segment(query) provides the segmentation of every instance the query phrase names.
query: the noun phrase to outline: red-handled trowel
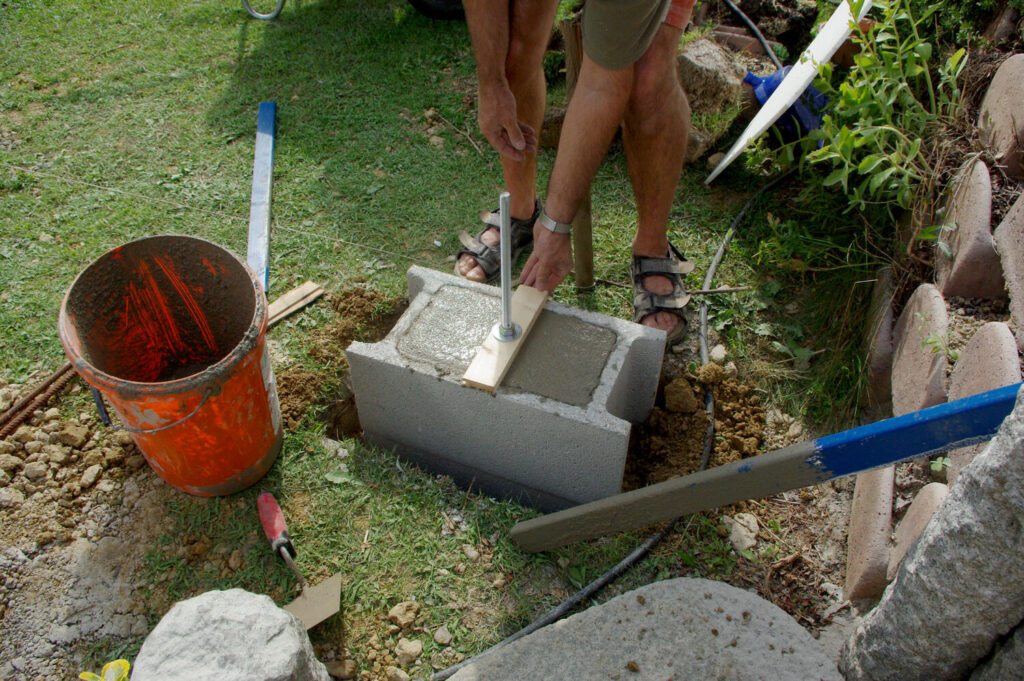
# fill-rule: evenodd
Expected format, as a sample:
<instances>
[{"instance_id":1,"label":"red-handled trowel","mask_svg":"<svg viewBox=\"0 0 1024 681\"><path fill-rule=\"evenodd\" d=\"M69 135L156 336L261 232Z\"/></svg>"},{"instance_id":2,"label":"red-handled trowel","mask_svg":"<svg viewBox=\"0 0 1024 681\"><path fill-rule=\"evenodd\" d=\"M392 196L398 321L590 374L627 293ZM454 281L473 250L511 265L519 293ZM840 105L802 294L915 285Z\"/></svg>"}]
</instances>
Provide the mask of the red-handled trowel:
<instances>
[{"instance_id":1,"label":"red-handled trowel","mask_svg":"<svg viewBox=\"0 0 1024 681\"><path fill-rule=\"evenodd\" d=\"M302 591L299 597L283 608L301 619L304 626L307 631L340 610L341 582L341 574L336 574L314 587L310 587L293 559L296 551L288 535L287 527L280 507L272 494L265 491L258 494L257 505L261 524L274 552L281 556L299 581Z\"/></svg>"}]
</instances>

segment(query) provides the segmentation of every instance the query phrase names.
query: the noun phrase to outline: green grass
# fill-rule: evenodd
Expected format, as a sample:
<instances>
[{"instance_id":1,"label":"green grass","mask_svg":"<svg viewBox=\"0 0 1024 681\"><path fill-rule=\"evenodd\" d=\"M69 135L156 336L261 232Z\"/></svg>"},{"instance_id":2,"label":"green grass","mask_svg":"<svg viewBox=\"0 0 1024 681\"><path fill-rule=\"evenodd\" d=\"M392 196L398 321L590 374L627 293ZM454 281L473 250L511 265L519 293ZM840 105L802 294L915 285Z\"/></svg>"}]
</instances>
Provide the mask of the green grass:
<instances>
[{"instance_id":1,"label":"green grass","mask_svg":"<svg viewBox=\"0 0 1024 681\"><path fill-rule=\"evenodd\" d=\"M475 232L477 212L494 207L502 184L499 163L476 129L473 59L464 24L427 21L401 0L290 0L276 22L249 20L237 0L94 0L8 0L0 6L0 377L18 382L64 361L55 326L63 295L78 272L101 254L133 238L166 233L196 235L245 253L257 104L268 99L278 103L270 282L271 298L310 278L333 289L360 277L392 297L405 295L405 270L412 262L448 271L460 228ZM333 483L326 476L340 467L322 446L323 413L316 410L288 437L279 462L262 484L276 493L288 517L302 568L315 578L344 573L344 617L317 630L314 639L321 648L350 646L358 658L369 635L387 631L378 618L398 601L414 598L424 605L427 628L448 624L459 651L471 655L511 633L628 554L645 533L629 533L535 556L523 554L509 541L508 528L532 512L469 493L350 440L349 474ZM790 188L764 201L743 225L714 285L754 286L753 292L711 299L712 323L747 377L771 389L774 402L793 412L829 417L829 406L856 398L859 316L870 289L853 283L868 278L878 258L865 257L864 229L829 197L805 197ZM253 489L221 500L176 496L167 511L173 527L144 553L154 595L172 601L212 588L242 587L286 601L294 595L292 577L270 553L256 521ZM703 273L733 217L763 179L734 167L712 188L705 187L703 163L685 170L671 216L670 236ZM593 187L595 274L603 279L628 283L628 254L637 216L622 154L610 155ZM682 574L728 579L740 558L726 549L711 520L700 519L623 580L622 588ZM631 312L631 290L608 285L578 295L569 280L554 296L560 301L628 319ZM311 332L334 318L321 304L272 331L301 364L317 368L306 352ZM216 553L189 562L177 547L206 535ZM242 551L243 567L222 578L220 548ZM466 527L442 536L443 512L461 513ZM484 547L489 564L466 561L461 545ZM540 153L541 185L545 184L554 153ZM817 352L807 368L794 367L797 355ZM92 655L99 659L121 644L102 644ZM440 149L430 144L430 134L444 138Z\"/></svg>"}]
</instances>

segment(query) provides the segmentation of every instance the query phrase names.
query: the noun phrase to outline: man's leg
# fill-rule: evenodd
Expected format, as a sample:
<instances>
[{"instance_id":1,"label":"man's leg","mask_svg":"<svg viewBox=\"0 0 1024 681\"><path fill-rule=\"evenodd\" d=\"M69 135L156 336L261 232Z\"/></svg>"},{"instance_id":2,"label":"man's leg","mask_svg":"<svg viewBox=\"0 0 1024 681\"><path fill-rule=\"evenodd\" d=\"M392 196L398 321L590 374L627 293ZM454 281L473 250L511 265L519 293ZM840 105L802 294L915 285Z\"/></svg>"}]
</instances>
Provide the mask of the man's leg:
<instances>
[{"instance_id":1,"label":"man's leg","mask_svg":"<svg viewBox=\"0 0 1024 681\"><path fill-rule=\"evenodd\" d=\"M546 85L543 70L543 59L550 37L558 0L513 0L510 4L510 34L506 70L506 77L516 102L519 119L531 126L539 134L543 121L546 103ZM537 153L529 153L523 161L517 162L502 156L501 160L506 189L511 195L510 216L519 219L527 219L535 212ZM458 261L459 273L471 280L484 281L485 275L473 256L465 254ZM487 246L499 243L498 229L489 228L479 237Z\"/></svg>"},{"instance_id":2,"label":"man's leg","mask_svg":"<svg viewBox=\"0 0 1024 681\"><path fill-rule=\"evenodd\" d=\"M663 23L652 44L636 64L634 83L624 117L624 143L629 171L638 207L638 229L633 244L634 255L664 257L668 251L667 224L685 155L689 128L690 108L677 76L677 50L682 29ZM647 316L640 323L669 331L680 321L676 315L666 312L658 312ZM650 276L644 279L644 287L660 296L673 291L672 281L664 277Z\"/></svg>"}]
</instances>

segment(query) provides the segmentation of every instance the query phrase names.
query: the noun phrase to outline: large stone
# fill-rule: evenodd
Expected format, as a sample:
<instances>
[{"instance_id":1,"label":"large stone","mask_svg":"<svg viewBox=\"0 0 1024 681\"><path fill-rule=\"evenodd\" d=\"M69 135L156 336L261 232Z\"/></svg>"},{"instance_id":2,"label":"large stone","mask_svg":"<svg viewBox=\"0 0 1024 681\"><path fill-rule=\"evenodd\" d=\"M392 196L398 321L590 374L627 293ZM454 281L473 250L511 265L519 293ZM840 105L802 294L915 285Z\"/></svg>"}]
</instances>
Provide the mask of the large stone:
<instances>
[{"instance_id":1,"label":"large stone","mask_svg":"<svg viewBox=\"0 0 1024 681\"><path fill-rule=\"evenodd\" d=\"M695 114L708 114L720 112L724 109L737 105L742 100L742 89L745 70L731 53L711 39L703 38L688 43L680 52L678 58L678 69L680 81Z\"/></svg>"},{"instance_id":2,"label":"large stone","mask_svg":"<svg viewBox=\"0 0 1024 681\"><path fill-rule=\"evenodd\" d=\"M894 467L889 466L861 473L857 477L850 516L847 556L846 582L844 594L848 600L876 599L881 596L887 583L894 477Z\"/></svg>"},{"instance_id":3,"label":"large stone","mask_svg":"<svg viewBox=\"0 0 1024 681\"><path fill-rule=\"evenodd\" d=\"M951 375L949 393L950 401L1021 382L1021 368L1014 337L1008 326L1000 322L989 322L977 330L962 352ZM947 472L947 480L951 486L963 468L985 448L985 442L975 445L959 448L948 453L949 464Z\"/></svg>"},{"instance_id":4,"label":"large stone","mask_svg":"<svg viewBox=\"0 0 1024 681\"><path fill-rule=\"evenodd\" d=\"M909 299L897 322L894 332L894 354L892 374L893 412L897 416L946 402L945 378L948 361L944 348L948 332L948 319L944 299L934 285L922 284Z\"/></svg>"},{"instance_id":5,"label":"large stone","mask_svg":"<svg viewBox=\"0 0 1024 681\"><path fill-rule=\"evenodd\" d=\"M918 538L925 527L948 494L948 487L944 484L936 482L926 485L915 495L914 499L903 518L898 525L894 534L893 544L890 550L887 577L890 581L895 578L896 572L910 547Z\"/></svg>"},{"instance_id":6,"label":"large stone","mask_svg":"<svg viewBox=\"0 0 1024 681\"><path fill-rule=\"evenodd\" d=\"M991 82L981 105L978 122L983 142L990 148L998 164L1005 165L1007 175L1014 177L1024 177L1024 150L1021 145L1024 138L1024 116L1020 105L1024 100L1024 54L1016 54L1005 61L997 71Z\"/></svg>"},{"instance_id":7,"label":"large stone","mask_svg":"<svg viewBox=\"0 0 1024 681\"><path fill-rule=\"evenodd\" d=\"M881 267L877 272L868 314L869 324L865 340L867 359L867 388L866 395L870 405L884 412L891 410L892 390L893 335L894 317L893 303L894 289L892 279L892 267Z\"/></svg>"},{"instance_id":8,"label":"large stone","mask_svg":"<svg viewBox=\"0 0 1024 681\"><path fill-rule=\"evenodd\" d=\"M131 681L330 681L326 669L316 658L300 619L277 607L269 597L250 593L239 588L225 591L212 591L178 603L165 615L146 639L135 661Z\"/></svg>"},{"instance_id":9,"label":"large stone","mask_svg":"<svg viewBox=\"0 0 1024 681\"><path fill-rule=\"evenodd\" d=\"M1024 479L1024 392L1018 394L1016 406L986 450L966 467L934 517L909 552L878 606L858 627L841 654L840 667L848 681L913 680L943 681L963 678L992 648L995 643L1024 620L1024 603L1020 586L1024 579Z\"/></svg>"},{"instance_id":10,"label":"large stone","mask_svg":"<svg viewBox=\"0 0 1024 681\"><path fill-rule=\"evenodd\" d=\"M996 647L990 659L978 667L970 676L969 681L1004 681L1024 678L1024 627L1018 626L1011 637L1004 643Z\"/></svg>"},{"instance_id":11,"label":"large stone","mask_svg":"<svg viewBox=\"0 0 1024 681\"><path fill-rule=\"evenodd\" d=\"M1024 351L1024 192L1022 192L995 231L995 242L1000 258L1009 294L1011 312L1016 321L1015 331L1018 347Z\"/></svg>"},{"instance_id":12,"label":"large stone","mask_svg":"<svg viewBox=\"0 0 1024 681\"><path fill-rule=\"evenodd\" d=\"M960 169L945 221L947 229L943 229L936 248L935 269L936 284L944 296L973 297L991 299L1004 299L1005 291L1001 266L991 231L992 190L990 174L984 161L976 160Z\"/></svg>"},{"instance_id":13,"label":"large stone","mask_svg":"<svg viewBox=\"0 0 1024 681\"><path fill-rule=\"evenodd\" d=\"M62 429L58 435L60 443L78 450L85 445L89 438L89 429L85 426L78 424L69 423Z\"/></svg>"},{"instance_id":14,"label":"large stone","mask_svg":"<svg viewBox=\"0 0 1024 681\"><path fill-rule=\"evenodd\" d=\"M451 677L451 681L518 681L540 679L617 679L632 681L664 681L668 679L727 679L731 681L839 681L838 673L817 642L784 611L753 593L723 583L701 579L682 578L658 582L622 595L478 657Z\"/></svg>"}]
</instances>

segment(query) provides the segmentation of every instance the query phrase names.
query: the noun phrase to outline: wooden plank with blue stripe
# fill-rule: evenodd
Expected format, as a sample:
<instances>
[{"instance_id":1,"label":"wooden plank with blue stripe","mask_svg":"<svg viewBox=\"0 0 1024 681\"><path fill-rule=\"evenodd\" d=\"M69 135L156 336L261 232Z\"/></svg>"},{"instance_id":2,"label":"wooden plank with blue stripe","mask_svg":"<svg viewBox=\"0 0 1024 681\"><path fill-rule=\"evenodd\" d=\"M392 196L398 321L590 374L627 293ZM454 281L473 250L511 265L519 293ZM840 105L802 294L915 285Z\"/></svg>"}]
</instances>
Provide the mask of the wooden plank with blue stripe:
<instances>
[{"instance_id":1,"label":"wooden plank with blue stripe","mask_svg":"<svg viewBox=\"0 0 1024 681\"><path fill-rule=\"evenodd\" d=\"M1012 411L1021 383L812 440L785 448L518 523L511 529L512 538L524 551L537 552L620 531L634 529L744 500L761 498L864 471L985 441L992 438L1007 415Z\"/></svg>"}]
</instances>

